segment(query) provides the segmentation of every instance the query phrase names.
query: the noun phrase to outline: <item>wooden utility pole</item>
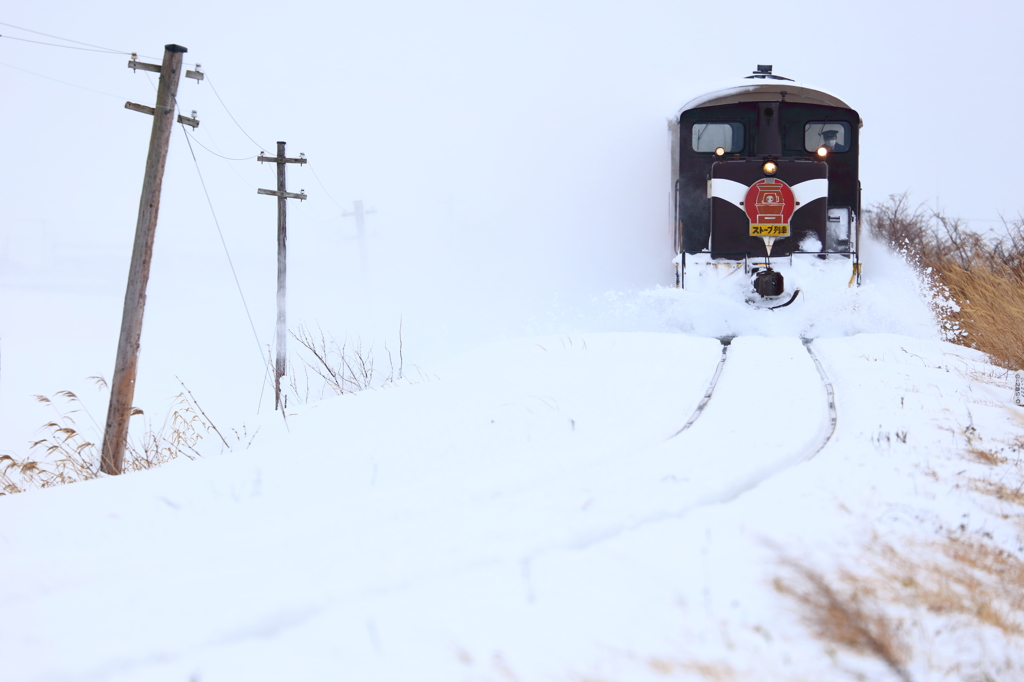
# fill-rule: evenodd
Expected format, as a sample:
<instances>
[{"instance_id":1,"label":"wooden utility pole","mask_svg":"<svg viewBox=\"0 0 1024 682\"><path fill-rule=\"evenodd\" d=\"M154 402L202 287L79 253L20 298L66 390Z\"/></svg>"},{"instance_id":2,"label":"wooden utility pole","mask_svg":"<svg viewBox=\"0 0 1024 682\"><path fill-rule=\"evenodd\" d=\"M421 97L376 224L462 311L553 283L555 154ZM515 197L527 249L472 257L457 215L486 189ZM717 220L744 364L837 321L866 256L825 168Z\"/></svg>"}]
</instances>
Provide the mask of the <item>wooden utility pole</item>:
<instances>
[{"instance_id":1,"label":"wooden utility pole","mask_svg":"<svg viewBox=\"0 0 1024 682\"><path fill-rule=\"evenodd\" d=\"M291 163L305 164L307 162L303 155L299 158L286 158L284 141L277 141L277 157L266 157L262 152L257 161L277 163L277 190L258 189L259 194L274 196L278 198L277 222L278 226L278 275L277 298L276 349L275 374L275 410L281 407L280 379L286 374L286 241L287 236L286 221L286 199L291 198L302 200L307 198L303 190L299 193L286 192L286 164Z\"/></svg>"},{"instance_id":2,"label":"wooden utility pole","mask_svg":"<svg viewBox=\"0 0 1024 682\"><path fill-rule=\"evenodd\" d=\"M134 395L138 356L148 281L163 178L171 130L175 122L175 104L185 47L169 43L166 47L161 66L141 64L133 58L128 67L160 72L155 109L151 110L154 118L144 178L132 256L123 310L122 321L102 449L101 468L102 473L117 475L121 473Z\"/></svg>"},{"instance_id":3,"label":"wooden utility pole","mask_svg":"<svg viewBox=\"0 0 1024 682\"><path fill-rule=\"evenodd\" d=\"M376 213L376 209L364 210L364 205L362 200L354 200L354 210L351 212L343 212L341 218L354 217L356 221L357 237L359 244L362 272L365 279L367 272L367 255L365 225L365 216Z\"/></svg>"}]
</instances>

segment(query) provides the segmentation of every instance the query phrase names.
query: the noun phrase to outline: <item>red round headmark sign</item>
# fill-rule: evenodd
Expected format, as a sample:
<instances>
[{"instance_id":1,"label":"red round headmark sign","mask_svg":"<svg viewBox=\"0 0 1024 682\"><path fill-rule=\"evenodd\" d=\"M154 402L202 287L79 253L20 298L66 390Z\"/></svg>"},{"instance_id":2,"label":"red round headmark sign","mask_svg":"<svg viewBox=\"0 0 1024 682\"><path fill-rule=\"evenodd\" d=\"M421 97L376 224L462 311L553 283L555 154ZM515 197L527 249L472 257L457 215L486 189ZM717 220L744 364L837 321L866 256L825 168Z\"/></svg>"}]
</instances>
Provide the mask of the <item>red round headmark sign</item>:
<instances>
[{"instance_id":1,"label":"red round headmark sign","mask_svg":"<svg viewBox=\"0 0 1024 682\"><path fill-rule=\"evenodd\" d=\"M795 199L791 186L777 178L763 178L750 186L745 198L744 207L750 222L750 236L767 237L784 237L789 235L789 221L795 209Z\"/></svg>"}]
</instances>

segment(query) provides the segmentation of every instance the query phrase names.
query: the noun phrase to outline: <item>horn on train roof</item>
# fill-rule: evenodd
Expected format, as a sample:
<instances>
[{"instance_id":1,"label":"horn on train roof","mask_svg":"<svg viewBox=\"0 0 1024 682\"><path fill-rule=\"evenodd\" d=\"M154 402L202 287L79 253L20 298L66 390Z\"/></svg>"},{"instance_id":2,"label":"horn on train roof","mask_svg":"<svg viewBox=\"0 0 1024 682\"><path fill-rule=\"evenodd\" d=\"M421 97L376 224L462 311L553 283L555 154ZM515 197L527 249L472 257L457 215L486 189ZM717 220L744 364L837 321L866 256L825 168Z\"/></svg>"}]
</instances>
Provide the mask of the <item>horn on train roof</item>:
<instances>
[{"instance_id":1,"label":"horn on train roof","mask_svg":"<svg viewBox=\"0 0 1024 682\"><path fill-rule=\"evenodd\" d=\"M772 74L773 65L763 65L759 64L754 72L750 76L744 77L748 79L768 79L788 81L793 82L793 79L788 78L781 76Z\"/></svg>"}]
</instances>

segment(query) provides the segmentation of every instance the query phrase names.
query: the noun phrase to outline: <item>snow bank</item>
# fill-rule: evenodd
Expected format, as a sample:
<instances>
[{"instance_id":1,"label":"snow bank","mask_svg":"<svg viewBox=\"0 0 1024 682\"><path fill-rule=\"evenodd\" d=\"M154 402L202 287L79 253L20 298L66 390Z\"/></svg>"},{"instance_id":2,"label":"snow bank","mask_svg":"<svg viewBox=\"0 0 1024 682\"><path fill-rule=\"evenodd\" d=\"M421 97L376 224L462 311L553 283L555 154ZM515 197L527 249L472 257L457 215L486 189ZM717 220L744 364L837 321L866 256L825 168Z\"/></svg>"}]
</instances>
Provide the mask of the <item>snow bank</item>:
<instances>
[{"instance_id":1,"label":"snow bank","mask_svg":"<svg viewBox=\"0 0 1024 682\"><path fill-rule=\"evenodd\" d=\"M717 340L685 334L630 333L527 339L490 345L441 367L421 383L323 401L292 417L292 433L275 436L250 452L167 466L159 470L0 499L0 652L5 680L236 680L325 679L396 680L577 679L581 676L638 681L717 674L764 679L830 679L846 669L880 680L892 674L882 662L815 641L795 604L771 587L787 556L824 571L845 567L865 573L865 548L874 536L904 546L975 536L1017 553L1020 511L970 483L993 476L993 467L964 459L965 443L996 448L1019 432L1022 419L1010 400L1009 382L972 351L929 339L863 334L814 341L836 392L840 424L830 443L809 462L825 412L822 384L796 337L737 338L712 402L693 428L673 438L700 399L721 353ZM952 669L999 676L1024 666L1013 637L964 615L931 614L921 606L902 611L915 680ZM997 475L1021 478L1009 460Z\"/></svg>"},{"instance_id":2,"label":"snow bank","mask_svg":"<svg viewBox=\"0 0 1024 682\"><path fill-rule=\"evenodd\" d=\"M698 263L688 266L685 289L661 288L636 292L611 292L593 303L595 326L607 329L641 329L653 331L672 331L712 337L747 335L817 337L849 336L860 333L891 333L926 339L938 339L941 334L929 302L931 295L923 281L907 263L875 242L866 239L862 245L863 286L850 286L852 271L850 261L843 259L823 261L813 257L794 258L791 268L788 259L780 259L779 270L785 275L787 292L802 290L792 306L772 311L748 305L745 301L751 279L740 269L725 273Z\"/></svg>"}]
</instances>

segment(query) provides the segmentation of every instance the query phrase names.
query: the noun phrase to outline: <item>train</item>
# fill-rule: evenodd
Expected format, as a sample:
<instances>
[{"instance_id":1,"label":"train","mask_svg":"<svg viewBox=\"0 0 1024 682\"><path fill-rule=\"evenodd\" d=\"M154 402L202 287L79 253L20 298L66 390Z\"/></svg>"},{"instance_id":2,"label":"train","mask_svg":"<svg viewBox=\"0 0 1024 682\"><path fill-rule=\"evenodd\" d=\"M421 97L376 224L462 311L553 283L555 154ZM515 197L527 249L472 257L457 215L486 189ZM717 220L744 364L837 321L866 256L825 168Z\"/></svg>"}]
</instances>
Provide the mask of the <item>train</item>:
<instances>
[{"instance_id":1,"label":"train","mask_svg":"<svg viewBox=\"0 0 1024 682\"><path fill-rule=\"evenodd\" d=\"M736 275L740 270L751 279L745 300L753 305L774 309L793 304L801 290L788 291L784 271L797 259L813 258L839 262L828 267L849 267L849 286L861 284L860 238L861 188L859 177L859 138L863 123L858 112L836 96L773 73L773 65L758 65L756 71L732 85L706 93L685 103L670 122L672 153L672 193L676 288L687 288L688 279L711 270Z\"/></svg>"}]
</instances>

